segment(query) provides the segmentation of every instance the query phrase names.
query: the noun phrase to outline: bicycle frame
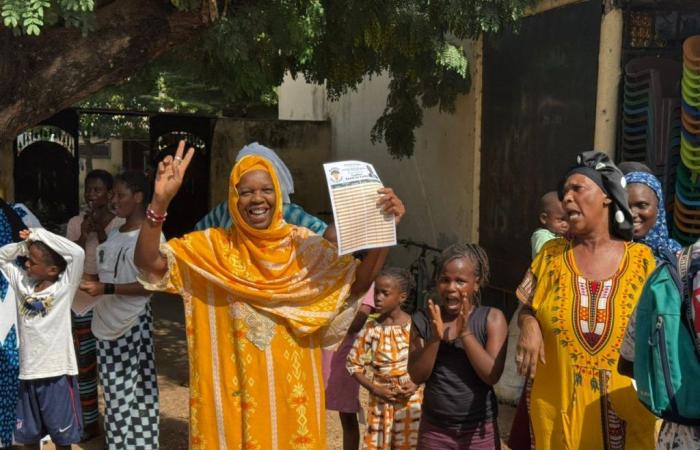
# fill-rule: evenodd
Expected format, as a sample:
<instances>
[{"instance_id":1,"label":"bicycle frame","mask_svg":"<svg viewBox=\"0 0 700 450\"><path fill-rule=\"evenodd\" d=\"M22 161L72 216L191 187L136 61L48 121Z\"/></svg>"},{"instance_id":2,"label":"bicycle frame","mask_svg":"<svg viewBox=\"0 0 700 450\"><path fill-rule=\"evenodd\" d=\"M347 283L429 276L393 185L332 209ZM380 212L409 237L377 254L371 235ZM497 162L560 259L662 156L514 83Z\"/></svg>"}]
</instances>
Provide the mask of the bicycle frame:
<instances>
[{"instance_id":1,"label":"bicycle frame","mask_svg":"<svg viewBox=\"0 0 700 450\"><path fill-rule=\"evenodd\" d=\"M428 252L441 253L441 249L430 246L424 243L412 241L412 240L403 239L398 242L406 248L413 247L421 249L419 256L410 264L409 269L414 278L415 284L414 291L410 293L409 298L404 304L403 309L407 312L411 313L426 306L427 300L430 293L435 287L436 283L436 276L439 269L437 266L437 255L431 259L432 271L428 268Z\"/></svg>"}]
</instances>

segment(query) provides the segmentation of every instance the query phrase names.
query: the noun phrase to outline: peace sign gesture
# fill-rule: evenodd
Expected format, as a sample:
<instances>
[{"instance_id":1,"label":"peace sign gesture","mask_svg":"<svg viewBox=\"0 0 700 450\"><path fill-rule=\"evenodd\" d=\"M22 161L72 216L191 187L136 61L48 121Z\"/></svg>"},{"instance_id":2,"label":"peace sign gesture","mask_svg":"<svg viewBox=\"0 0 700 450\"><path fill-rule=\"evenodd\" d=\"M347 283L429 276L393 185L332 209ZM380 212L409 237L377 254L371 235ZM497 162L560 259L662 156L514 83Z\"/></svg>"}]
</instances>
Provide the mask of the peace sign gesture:
<instances>
[{"instance_id":1,"label":"peace sign gesture","mask_svg":"<svg viewBox=\"0 0 700 450\"><path fill-rule=\"evenodd\" d=\"M176 151L175 156L166 156L158 165L156 176L154 192L154 203L165 210L180 188L186 171L194 155L194 148L190 147L184 157L185 141L181 140Z\"/></svg>"}]
</instances>

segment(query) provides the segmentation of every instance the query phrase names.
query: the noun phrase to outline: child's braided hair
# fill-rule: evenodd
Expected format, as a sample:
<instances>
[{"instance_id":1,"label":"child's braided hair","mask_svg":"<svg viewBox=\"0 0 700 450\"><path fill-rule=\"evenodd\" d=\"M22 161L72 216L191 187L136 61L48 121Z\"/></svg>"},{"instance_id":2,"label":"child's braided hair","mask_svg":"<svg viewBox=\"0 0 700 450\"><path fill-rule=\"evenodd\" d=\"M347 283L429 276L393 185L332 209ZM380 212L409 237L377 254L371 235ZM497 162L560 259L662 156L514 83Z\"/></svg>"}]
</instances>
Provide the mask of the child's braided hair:
<instances>
[{"instance_id":1,"label":"child's braided hair","mask_svg":"<svg viewBox=\"0 0 700 450\"><path fill-rule=\"evenodd\" d=\"M402 268L392 267L384 267L380 272L377 277L388 277L393 279L397 281L401 293L409 294L415 286L415 283L411 274L408 270Z\"/></svg>"},{"instance_id":2,"label":"child's braided hair","mask_svg":"<svg viewBox=\"0 0 700 450\"><path fill-rule=\"evenodd\" d=\"M443 251L438 259L438 263L441 273L447 264L453 260L464 258L469 260L474 264L475 276L478 277L478 284L480 288L484 287L488 282L490 272L488 256L485 250L477 244L470 243L466 244L457 243L449 246ZM476 295L476 303L480 305L481 295L481 288Z\"/></svg>"}]
</instances>

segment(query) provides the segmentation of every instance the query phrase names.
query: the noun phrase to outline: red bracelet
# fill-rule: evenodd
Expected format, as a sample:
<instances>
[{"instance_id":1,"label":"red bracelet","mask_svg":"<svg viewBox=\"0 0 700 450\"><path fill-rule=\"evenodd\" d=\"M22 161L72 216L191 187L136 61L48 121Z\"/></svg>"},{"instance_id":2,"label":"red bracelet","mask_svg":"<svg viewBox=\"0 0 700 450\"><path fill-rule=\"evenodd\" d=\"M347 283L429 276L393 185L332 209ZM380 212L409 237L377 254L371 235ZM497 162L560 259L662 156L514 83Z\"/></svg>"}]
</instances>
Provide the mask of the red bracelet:
<instances>
[{"instance_id":1,"label":"red bracelet","mask_svg":"<svg viewBox=\"0 0 700 450\"><path fill-rule=\"evenodd\" d=\"M162 215L157 213L152 209L151 208L149 203L147 210L146 211L146 216L147 220L151 221L152 223L159 224L163 223L166 219L168 214L165 211Z\"/></svg>"}]
</instances>

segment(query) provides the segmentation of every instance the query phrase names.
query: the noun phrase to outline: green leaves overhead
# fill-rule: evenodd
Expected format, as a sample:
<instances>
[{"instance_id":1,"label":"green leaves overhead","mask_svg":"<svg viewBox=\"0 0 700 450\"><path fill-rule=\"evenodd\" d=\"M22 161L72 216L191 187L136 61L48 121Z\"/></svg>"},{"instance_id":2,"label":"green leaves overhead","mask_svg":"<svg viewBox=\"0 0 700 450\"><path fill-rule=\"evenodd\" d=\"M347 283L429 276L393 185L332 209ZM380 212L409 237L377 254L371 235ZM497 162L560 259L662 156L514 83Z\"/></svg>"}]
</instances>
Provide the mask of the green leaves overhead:
<instances>
[{"instance_id":1,"label":"green leaves overhead","mask_svg":"<svg viewBox=\"0 0 700 450\"><path fill-rule=\"evenodd\" d=\"M0 13L3 19L3 23L6 27L15 28L19 27L20 22L23 10L20 0L7 0L2 3L1 13Z\"/></svg>"},{"instance_id":2,"label":"green leaves overhead","mask_svg":"<svg viewBox=\"0 0 700 450\"><path fill-rule=\"evenodd\" d=\"M95 0L0 0L0 14L3 20L2 24L6 27L11 29L17 34L24 34L32 36L39 36L43 27L61 23L70 27L80 28L84 34L91 30L92 16L95 6Z\"/></svg>"},{"instance_id":3,"label":"green leaves overhead","mask_svg":"<svg viewBox=\"0 0 700 450\"><path fill-rule=\"evenodd\" d=\"M307 81L325 85L329 99L335 100L371 76L387 72L391 77L386 106L371 132L372 142L385 141L392 155L398 158L411 156L414 148L414 130L422 124L424 108L437 107L442 111L453 112L456 97L467 92L470 85L468 56L464 44L486 32L495 32L512 25L535 0L271 0L267 1L201 0L171 0L174 9L201 12L211 18L210 8L216 9L218 18L201 36L154 62L123 84L90 100L90 105L139 104L150 109L155 105L161 110L218 113L238 106L271 102L276 99L275 89L288 71L294 76L303 74ZM5 26L25 34L36 35L47 25L76 26L87 32L96 6L94 0L0 0L0 12Z\"/></svg>"}]
</instances>

